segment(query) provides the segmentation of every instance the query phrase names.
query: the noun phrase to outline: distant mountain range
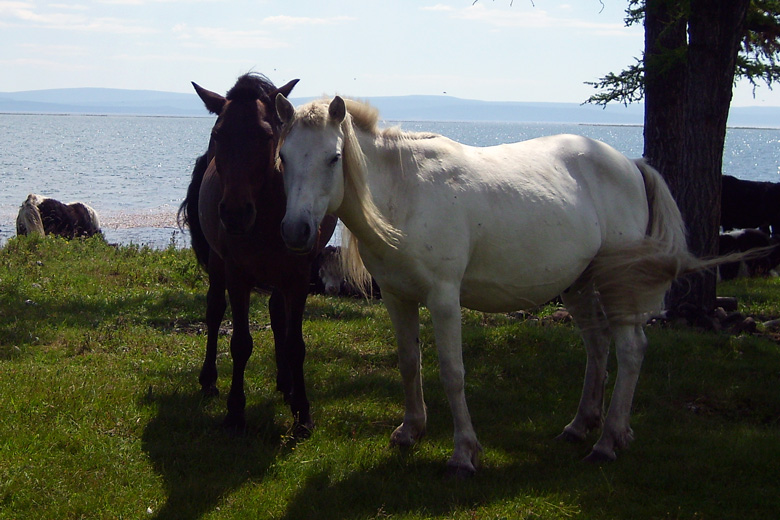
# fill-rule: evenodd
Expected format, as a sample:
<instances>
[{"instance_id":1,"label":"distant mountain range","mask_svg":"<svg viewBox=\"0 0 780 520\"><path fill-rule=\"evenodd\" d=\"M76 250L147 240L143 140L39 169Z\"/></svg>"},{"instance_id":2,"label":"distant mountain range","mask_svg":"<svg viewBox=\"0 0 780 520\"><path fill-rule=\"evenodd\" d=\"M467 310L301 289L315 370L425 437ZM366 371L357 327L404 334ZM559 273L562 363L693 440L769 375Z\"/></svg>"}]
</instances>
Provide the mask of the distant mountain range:
<instances>
[{"instance_id":1,"label":"distant mountain range","mask_svg":"<svg viewBox=\"0 0 780 520\"><path fill-rule=\"evenodd\" d=\"M379 110L382 118L389 121L455 121L536 122L641 125L643 121L643 105L613 105L604 107L567 103L500 102L469 100L446 96L397 96L393 97L374 97L365 99ZM155 91L94 88L72 88L0 93L0 113L37 113L166 116L207 116L208 114L199 98L194 94ZM729 126L767 127L780 128L780 107L736 107L731 110ZM291 98L296 105L313 98Z\"/></svg>"}]
</instances>

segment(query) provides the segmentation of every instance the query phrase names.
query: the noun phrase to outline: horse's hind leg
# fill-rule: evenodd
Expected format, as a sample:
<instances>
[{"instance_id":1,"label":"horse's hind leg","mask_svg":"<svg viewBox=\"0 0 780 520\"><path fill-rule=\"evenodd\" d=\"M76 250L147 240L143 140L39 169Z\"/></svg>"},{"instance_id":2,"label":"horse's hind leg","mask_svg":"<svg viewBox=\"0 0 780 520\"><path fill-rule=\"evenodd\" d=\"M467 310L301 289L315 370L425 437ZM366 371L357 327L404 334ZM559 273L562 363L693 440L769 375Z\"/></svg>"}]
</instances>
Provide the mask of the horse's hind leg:
<instances>
[{"instance_id":1,"label":"horse's hind leg","mask_svg":"<svg viewBox=\"0 0 780 520\"><path fill-rule=\"evenodd\" d=\"M575 442L582 441L589 431L602 427L604 394L607 377L607 361L610 343L609 326L592 284L587 284L580 287L573 287L561 295L564 304L580 328L587 354L586 370L582 393L576 416L563 430L557 439Z\"/></svg>"},{"instance_id":2,"label":"horse's hind leg","mask_svg":"<svg viewBox=\"0 0 780 520\"><path fill-rule=\"evenodd\" d=\"M214 258L210 260L209 271L209 288L207 294L207 305L206 316L207 336L206 353L200 374L199 379L203 393L208 396L215 396L219 394L216 384L218 375L216 363L219 329L227 306L225 294L224 266L221 260ZM211 257L218 257L212 251Z\"/></svg>"},{"instance_id":3,"label":"horse's hind leg","mask_svg":"<svg viewBox=\"0 0 780 520\"><path fill-rule=\"evenodd\" d=\"M635 324L613 324L611 328L615 341L618 364L618 372L612 397L601 437L594 446L592 452L586 459L592 461L612 460L616 458L615 450L627 447L633 439L633 432L630 426L630 414L635 390L647 345L647 341L641 325Z\"/></svg>"}]
</instances>

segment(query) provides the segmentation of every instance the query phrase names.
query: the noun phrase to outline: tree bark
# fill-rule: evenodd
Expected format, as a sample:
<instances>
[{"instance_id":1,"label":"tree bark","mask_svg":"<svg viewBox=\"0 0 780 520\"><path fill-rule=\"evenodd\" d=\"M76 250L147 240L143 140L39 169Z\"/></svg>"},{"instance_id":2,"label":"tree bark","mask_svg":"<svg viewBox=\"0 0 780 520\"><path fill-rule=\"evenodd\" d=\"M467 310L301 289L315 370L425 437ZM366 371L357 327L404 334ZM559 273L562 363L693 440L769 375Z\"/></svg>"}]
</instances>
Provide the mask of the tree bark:
<instances>
[{"instance_id":1,"label":"tree bark","mask_svg":"<svg viewBox=\"0 0 780 520\"><path fill-rule=\"evenodd\" d=\"M689 38L687 66L688 74L685 114L686 128L684 142L687 182L679 186L680 208L689 231L689 247L696 256L709 257L718 254L718 237L720 222L722 160L737 57L744 32L744 25L750 0L692 0L688 25ZM669 300L673 306L688 305L690 309L708 313L714 308L716 296L716 274L708 271L689 277L671 291Z\"/></svg>"},{"instance_id":2,"label":"tree bark","mask_svg":"<svg viewBox=\"0 0 780 520\"><path fill-rule=\"evenodd\" d=\"M680 192L678 185L682 184L685 178L685 169L683 165L685 125L684 115L687 72L685 62L681 57L677 59L670 58L670 54L678 55L682 53L687 43L686 31L687 19L677 16L674 12L676 1L662 0L647 0L645 16L645 79L644 158L662 173L674 195Z\"/></svg>"},{"instance_id":3,"label":"tree bark","mask_svg":"<svg viewBox=\"0 0 780 520\"><path fill-rule=\"evenodd\" d=\"M687 227L689 248L696 256L709 257L717 254L720 213L722 158L736 63L750 0L691 0L687 20L674 12L681 2L672 0L646 0L645 39L645 155L648 161L662 172L677 202ZM688 276L675 283L667 297L667 310L698 320L710 314L716 303L716 278L712 271ZM670 53L681 57L680 61L670 60L668 50L683 47L687 44L687 51Z\"/></svg>"}]
</instances>

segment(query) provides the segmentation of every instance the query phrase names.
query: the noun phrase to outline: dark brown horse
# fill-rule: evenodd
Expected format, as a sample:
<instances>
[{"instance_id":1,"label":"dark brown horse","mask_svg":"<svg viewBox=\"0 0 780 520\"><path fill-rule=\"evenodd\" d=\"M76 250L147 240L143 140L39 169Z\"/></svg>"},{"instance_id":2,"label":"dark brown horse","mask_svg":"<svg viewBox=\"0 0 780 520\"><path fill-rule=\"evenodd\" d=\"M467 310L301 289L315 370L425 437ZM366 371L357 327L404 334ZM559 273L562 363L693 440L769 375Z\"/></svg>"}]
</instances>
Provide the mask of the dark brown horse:
<instances>
[{"instance_id":1,"label":"dark brown horse","mask_svg":"<svg viewBox=\"0 0 780 520\"><path fill-rule=\"evenodd\" d=\"M270 290L269 308L277 365L277 389L282 392L293 413L296 434L305 434L313 425L305 389L303 369L305 346L302 334L302 319L309 286L311 266L318 250L327 243L335 226L335 218L327 217L323 220L318 249L307 255L297 255L287 249L280 235L280 224L285 212L286 203L282 175L276 167L277 149L281 125L274 108L274 99L278 92L288 96L297 79L277 89L268 79L258 74L248 74L239 78L225 97L192 84L208 110L218 116L212 131L207 154L197 159L186 198L179 210L180 225L188 225L194 250L199 262L208 271L210 285L207 297L207 349L199 380L205 394L216 394L217 367L216 362L218 330L226 309L225 289L228 294L233 316L233 330L230 346L233 363L233 377L227 405L226 425L243 429L245 423L244 371L253 348L249 327L250 292L254 289Z\"/></svg>"}]
</instances>

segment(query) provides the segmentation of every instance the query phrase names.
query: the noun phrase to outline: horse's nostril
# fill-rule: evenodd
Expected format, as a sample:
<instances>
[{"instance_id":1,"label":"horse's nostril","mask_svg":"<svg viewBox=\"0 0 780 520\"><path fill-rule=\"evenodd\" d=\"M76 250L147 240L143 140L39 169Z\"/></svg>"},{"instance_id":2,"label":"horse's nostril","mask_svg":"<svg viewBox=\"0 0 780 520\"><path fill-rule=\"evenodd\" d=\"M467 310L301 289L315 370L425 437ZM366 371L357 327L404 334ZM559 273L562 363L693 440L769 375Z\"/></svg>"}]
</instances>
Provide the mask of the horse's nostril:
<instances>
[{"instance_id":1,"label":"horse's nostril","mask_svg":"<svg viewBox=\"0 0 780 520\"><path fill-rule=\"evenodd\" d=\"M311 233L311 225L307 222L293 222L283 221L281 225L281 233L284 240L288 246L294 249L299 248L303 248L309 241Z\"/></svg>"}]
</instances>

